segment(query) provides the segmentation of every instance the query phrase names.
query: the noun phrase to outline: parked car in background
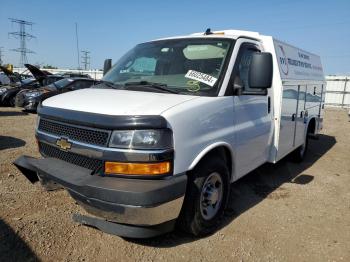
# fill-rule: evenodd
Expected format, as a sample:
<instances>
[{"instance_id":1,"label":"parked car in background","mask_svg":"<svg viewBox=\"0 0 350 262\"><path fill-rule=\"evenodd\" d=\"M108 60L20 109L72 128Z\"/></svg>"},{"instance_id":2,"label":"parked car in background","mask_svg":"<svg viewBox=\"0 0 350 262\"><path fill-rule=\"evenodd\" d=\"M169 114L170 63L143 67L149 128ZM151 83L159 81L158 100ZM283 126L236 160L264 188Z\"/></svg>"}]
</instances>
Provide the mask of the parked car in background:
<instances>
[{"instance_id":1,"label":"parked car in background","mask_svg":"<svg viewBox=\"0 0 350 262\"><path fill-rule=\"evenodd\" d=\"M19 85L12 88L8 87L4 87L7 89L2 92L0 99L0 105L7 106L15 106L15 100L16 96L21 90L28 89L34 90L38 88L47 86L57 81L71 76L73 74L65 74L55 75L48 72L40 69L30 64L25 64L25 66L32 75L33 75L34 79L29 79L19 80ZM88 79L89 75L78 74L74 74L74 75L83 77Z\"/></svg>"},{"instance_id":2,"label":"parked car in background","mask_svg":"<svg viewBox=\"0 0 350 262\"><path fill-rule=\"evenodd\" d=\"M32 74L28 74L28 69L21 73L11 71L6 67L0 65L0 74L0 86L2 85L6 85L17 86L21 85L22 80L29 79L35 80L34 79L36 78L33 78Z\"/></svg>"},{"instance_id":3,"label":"parked car in background","mask_svg":"<svg viewBox=\"0 0 350 262\"><path fill-rule=\"evenodd\" d=\"M15 73L9 70L5 67L4 66L0 66L0 71L2 71L0 74L0 85L9 85L13 86L16 85L20 85L21 77L21 75L17 73Z\"/></svg>"},{"instance_id":4,"label":"parked car in background","mask_svg":"<svg viewBox=\"0 0 350 262\"><path fill-rule=\"evenodd\" d=\"M10 78L5 74L6 73L0 72L0 86L3 85L7 85L11 83L11 82Z\"/></svg>"},{"instance_id":5,"label":"parked car in background","mask_svg":"<svg viewBox=\"0 0 350 262\"><path fill-rule=\"evenodd\" d=\"M67 92L91 87L91 86L99 83L100 82L90 78L75 77L70 78L65 78L58 81L54 82L47 86L34 89L26 89L22 90L16 95L15 104L17 107L21 107L29 111L36 111L38 104L44 100L55 95Z\"/></svg>"},{"instance_id":6,"label":"parked car in background","mask_svg":"<svg viewBox=\"0 0 350 262\"><path fill-rule=\"evenodd\" d=\"M8 70L6 67L0 66L0 68L8 78L11 82L9 84L3 85L0 88L0 105L7 106L14 106L14 100L16 93L22 89L20 88L36 88L40 86L40 84L35 77L28 78L25 74L22 78L22 74L14 73Z\"/></svg>"},{"instance_id":7,"label":"parked car in background","mask_svg":"<svg viewBox=\"0 0 350 262\"><path fill-rule=\"evenodd\" d=\"M63 73L58 74L56 75L60 75L64 77L76 77L87 78L91 78L91 76L87 74L72 72L65 72Z\"/></svg>"}]
</instances>

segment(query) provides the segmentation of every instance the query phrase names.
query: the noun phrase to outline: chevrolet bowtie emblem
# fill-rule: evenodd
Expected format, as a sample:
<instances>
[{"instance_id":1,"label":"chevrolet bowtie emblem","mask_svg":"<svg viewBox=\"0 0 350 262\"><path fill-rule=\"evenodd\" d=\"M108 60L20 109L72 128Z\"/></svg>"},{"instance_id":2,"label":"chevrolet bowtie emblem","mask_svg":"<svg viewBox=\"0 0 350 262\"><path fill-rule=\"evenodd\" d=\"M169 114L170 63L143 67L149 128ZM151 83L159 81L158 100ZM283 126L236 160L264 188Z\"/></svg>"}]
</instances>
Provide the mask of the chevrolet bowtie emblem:
<instances>
[{"instance_id":1,"label":"chevrolet bowtie emblem","mask_svg":"<svg viewBox=\"0 0 350 262\"><path fill-rule=\"evenodd\" d=\"M66 150L71 149L72 144L69 141L68 143L68 139L64 138L61 138L56 141L56 145L60 147L62 150Z\"/></svg>"}]
</instances>

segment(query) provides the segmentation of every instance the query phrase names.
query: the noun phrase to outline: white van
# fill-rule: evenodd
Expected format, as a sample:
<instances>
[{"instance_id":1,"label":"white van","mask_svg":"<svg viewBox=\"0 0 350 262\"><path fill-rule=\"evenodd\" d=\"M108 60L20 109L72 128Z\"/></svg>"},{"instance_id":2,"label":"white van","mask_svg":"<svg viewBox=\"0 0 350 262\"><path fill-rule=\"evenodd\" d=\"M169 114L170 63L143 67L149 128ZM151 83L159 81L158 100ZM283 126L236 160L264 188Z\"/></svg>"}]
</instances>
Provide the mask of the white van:
<instances>
[{"instance_id":1,"label":"white van","mask_svg":"<svg viewBox=\"0 0 350 262\"><path fill-rule=\"evenodd\" d=\"M216 32L207 31L202 33L156 40L140 44L127 53L105 74L102 84L86 89L71 92L49 98L38 108L38 120L36 130L41 159L23 156L16 160L15 164L31 182L41 181L46 186L58 185L66 188L72 197L95 217L75 214L74 220L116 235L132 237L150 237L172 230L176 222L183 229L197 236L205 235L214 231L227 204L230 184L266 162L275 163L291 152L295 160L301 161L306 153L309 136L316 136L322 126L325 83L321 62L318 56L255 32L231 30Z\"/></svg>"}]
</instances>

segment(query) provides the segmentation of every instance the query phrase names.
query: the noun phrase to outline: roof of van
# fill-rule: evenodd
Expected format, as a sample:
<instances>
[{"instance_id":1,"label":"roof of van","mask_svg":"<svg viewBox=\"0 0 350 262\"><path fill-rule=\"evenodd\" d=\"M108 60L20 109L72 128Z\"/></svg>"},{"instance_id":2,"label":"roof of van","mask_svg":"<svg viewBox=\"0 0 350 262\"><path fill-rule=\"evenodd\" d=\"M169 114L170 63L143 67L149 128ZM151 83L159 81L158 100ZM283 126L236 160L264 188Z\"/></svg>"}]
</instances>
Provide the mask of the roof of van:
<instances>
[{"instance_id":1,"label":"roof of van","mask_svg":"<svg viewBox=\"0 0 350 262\"><path fill-rule=\"evenodd\" d=\"M154 41L161 40L172 39L200 37L201 38L205 37L206 38L215 38L219 37L235 39L242 36L258 39L259 39L264 35L259 34L258 32L250 31L238 30L230 29L228 30L223 30L211 31L211 34L205 34L205 32L191 33L193 34L179 36L169 37L154 40Z\"/></svg>"}]
</instances>

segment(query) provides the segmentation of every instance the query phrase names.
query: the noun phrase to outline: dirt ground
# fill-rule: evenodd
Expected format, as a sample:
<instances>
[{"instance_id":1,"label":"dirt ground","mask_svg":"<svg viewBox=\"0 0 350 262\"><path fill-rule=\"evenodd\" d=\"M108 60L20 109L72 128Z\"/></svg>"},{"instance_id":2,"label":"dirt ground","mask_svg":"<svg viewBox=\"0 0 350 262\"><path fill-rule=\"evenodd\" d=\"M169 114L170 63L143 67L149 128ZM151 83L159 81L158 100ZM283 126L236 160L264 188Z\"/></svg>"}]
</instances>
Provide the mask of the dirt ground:
<instances>
[{"instance_id":1,"label":"dirt ground","mask_svg":"<svg viewBox=\"0 0 350 262\"><path fill-rule=\"evenodd\" d=\"M0 108L0 261L161 261L350 261L350 122L345 111L330 109L326 110L324 128L319 140L311 140L308 155L305 162L297 164L284 160L275 165L265 165L232 185L230 206L226 213L223 227L211 236L200 239L194 238L178 231L149 240L132 240L106 234L92 228L78 225L71 220L72 213L84 211L63 191L44 192L39 185L32 185L11 163L22 154L39 156L34 139L34 127L37 115L23 113L19 109Z\"/></svg>"}]
</instances>

